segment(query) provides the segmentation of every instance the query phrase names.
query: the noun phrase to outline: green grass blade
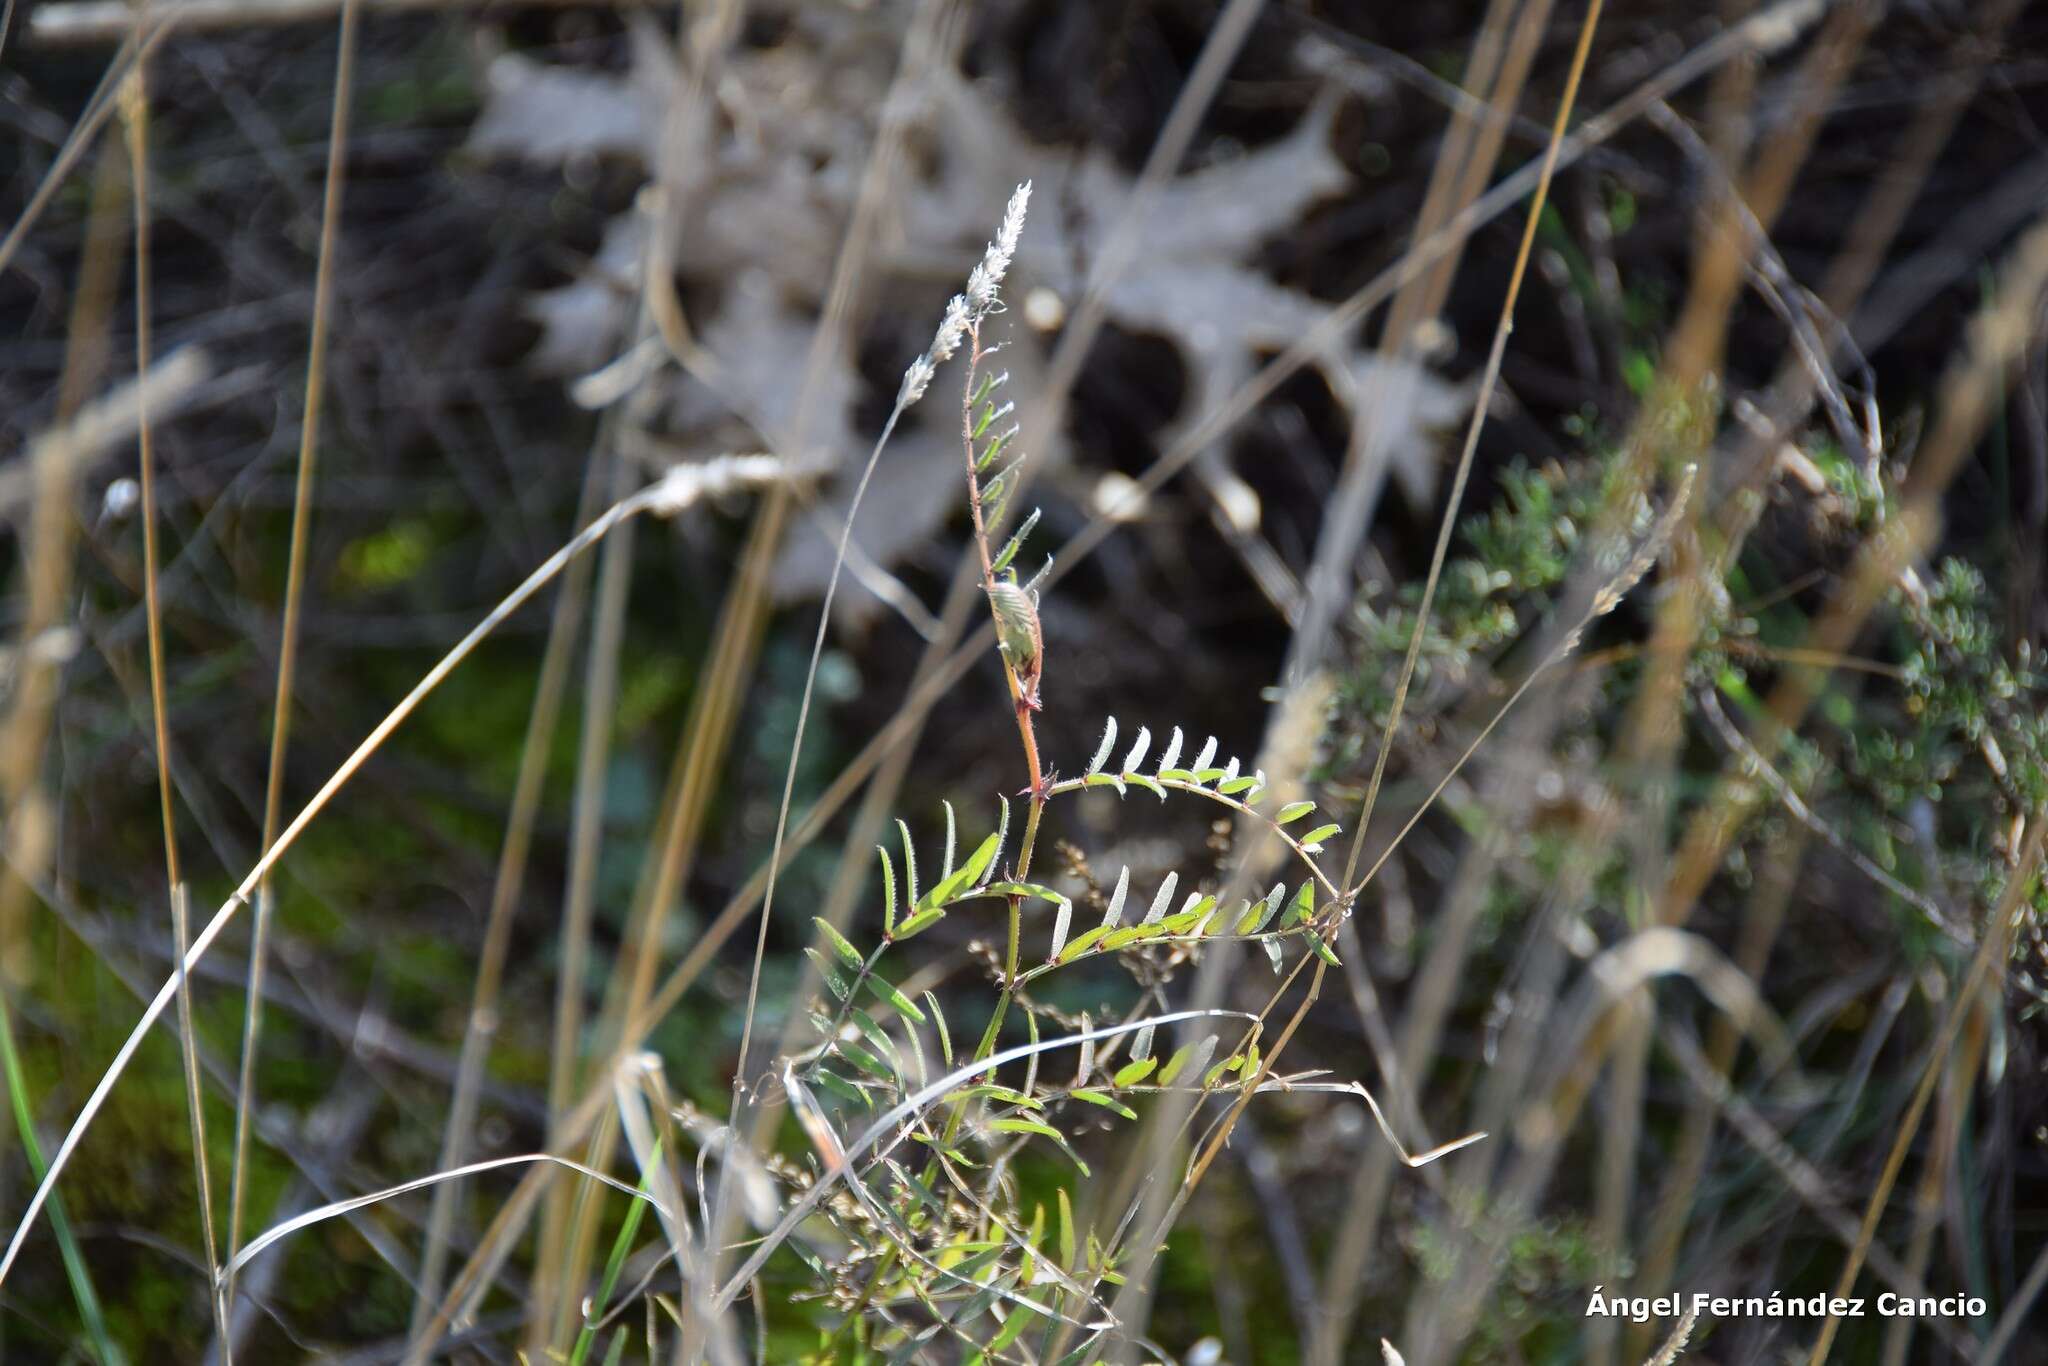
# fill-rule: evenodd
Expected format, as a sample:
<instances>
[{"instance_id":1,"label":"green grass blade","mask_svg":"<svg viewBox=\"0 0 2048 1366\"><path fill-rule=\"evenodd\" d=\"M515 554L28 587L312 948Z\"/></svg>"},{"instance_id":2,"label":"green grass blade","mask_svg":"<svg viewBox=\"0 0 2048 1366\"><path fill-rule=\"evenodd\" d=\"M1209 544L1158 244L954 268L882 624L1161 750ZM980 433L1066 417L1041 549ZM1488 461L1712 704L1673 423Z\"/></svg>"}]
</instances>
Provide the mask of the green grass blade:
<instances>
[{"instance_id":1,"label":"green grass blade","mask_svg":"<svg viewBox=\"0 0 2048 1366\"><path fill-rule=\"evenodd\" d=\"M570 1366L584 1366L597 1335L598 1326L612 1295L649 1201L636 1199L632 1202L608 1258L598 1291L591 1302L591 1309L574 1343L570 1357ZM638 1189L644 1194L649 1193L651 1175L661 1160L661 1143L657 1138ZM614 1338L613 1352L606 1360L616 1356L623 1333L621 1329L621 1338Z\"/></svg>"},{"instance_id":2,"label":"green grass blade","mask_svg":"<svg viewBox=\"0 0 2048 1366\"><path fill-rule=\"evenodd\" d=\"M103 1366L117 1366L125 1360L111 1341L89 1272L73 1233L61 1196L53 1192L49 1201L51 1225L91 1349ZM9 1099L34 1181L42 1181L46 1163L33 1128L32 1108L16 1048L11 1023L11 1005L0 994L0 1069L4 1069Z\"/></svg>"}]
</instances>

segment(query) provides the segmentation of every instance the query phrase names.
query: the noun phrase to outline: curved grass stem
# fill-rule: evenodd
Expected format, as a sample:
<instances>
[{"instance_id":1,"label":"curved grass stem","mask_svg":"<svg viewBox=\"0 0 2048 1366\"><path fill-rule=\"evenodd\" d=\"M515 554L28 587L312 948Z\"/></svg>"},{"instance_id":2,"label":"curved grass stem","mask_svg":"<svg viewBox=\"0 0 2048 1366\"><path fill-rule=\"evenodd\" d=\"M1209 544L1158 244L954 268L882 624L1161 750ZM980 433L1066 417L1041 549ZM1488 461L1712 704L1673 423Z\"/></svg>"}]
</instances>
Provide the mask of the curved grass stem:
<instances>
[{"instance_id":1,"label":"curved grass stem","mask_svg":"<svg viewBox=\"0 0 2048 1366\"><path fill-rule=\"evenodd\" d=\"M298 813L191 941L173 974L161 986L108 1065L51 1160L0 1255L0 1285L10 1273L64 1169L147 1036L171 1006L189 972L208 953L240 909L250 904L257 887L317 818L391 736L481 644L575 559L623 522L644 513L671 514L709 492L776 481L784 477L772 461L762 466L737 461L715 467L689 465L605 510L541 564L437 662L383 718Z\"/></svg>"}]
</instances>

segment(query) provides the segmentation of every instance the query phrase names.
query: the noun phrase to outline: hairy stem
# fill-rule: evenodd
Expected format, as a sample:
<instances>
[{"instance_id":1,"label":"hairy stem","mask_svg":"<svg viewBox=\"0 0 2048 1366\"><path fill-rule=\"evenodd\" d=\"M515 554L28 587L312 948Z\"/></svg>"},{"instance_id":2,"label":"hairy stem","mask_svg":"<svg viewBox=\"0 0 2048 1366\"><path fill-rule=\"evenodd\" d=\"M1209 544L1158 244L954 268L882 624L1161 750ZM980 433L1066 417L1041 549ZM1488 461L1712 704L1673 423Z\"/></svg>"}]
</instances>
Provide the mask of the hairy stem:
<instances>
[{"instance_id":1,"label":"hairy stem","mask_svg":"<svg viewBox=\"0 0 2048 1366\"><path fill-rule=\"evenodd\" d=\"M983 496L976 468L974 406L981 362L992 352L981 346L979 322L969 326L967 337L969 352L962 397L962 432L969 506L975 540L982 566L984 591L994 594L997 584L983 504ZM1024 877L1029 858L1031 832L1035 832L1037 810L1046 799L1032 718L1033 707L1027 699L1010 657L1003 655L1003 667L1027 763L1032 804L1032 819L1020 859L1018 877Z\"/></svg>"}]
</instances>

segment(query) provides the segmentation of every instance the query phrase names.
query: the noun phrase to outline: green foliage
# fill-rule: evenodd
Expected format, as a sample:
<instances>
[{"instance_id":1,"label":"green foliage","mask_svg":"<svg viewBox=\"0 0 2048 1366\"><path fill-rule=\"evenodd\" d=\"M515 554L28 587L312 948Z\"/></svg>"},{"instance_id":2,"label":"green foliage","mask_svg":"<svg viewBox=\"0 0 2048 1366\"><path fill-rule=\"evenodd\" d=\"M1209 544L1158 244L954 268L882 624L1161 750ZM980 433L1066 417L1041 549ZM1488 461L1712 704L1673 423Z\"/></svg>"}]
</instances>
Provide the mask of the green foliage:
<instances>
[{"instance_id":1,"label":"green foliage","mask_svg":"<svg viewBox=\"0 0 2048 1366\"><path fill-rule=\"evenodd\" d=\"M1895 592L1902 648L1897 683L1881 713L1867 703L1845 736L1845 776L1871 806L1895 819L1866 823L1865 842L1883 867L1901 871L1931 858L1932 866L1913 869L1926 885L1968 889L1977 904L1993 904L2004 887L2014 814L2048 809L2048 680L2029 641L2010 647L1990 612L1982 573L1953 557L1940 563L1922 592ZM1899 832L1917 818L1929 835L1923 851L1907 852Z\"/></svg>"},{"instance_id":2,"label":"green foliage","mask_svg":"<svg viewBox=\"0 0 2048 1366\"><path fill-rule=\"evenodd\" d=\"M1535 467L1517 460L1500 473L1500 493L1493 506L1460 524L1460 553L1447 560L1418 658L1409 716L1433 716L1444 697L1471 684L1478 670L1526 630L1564 582L1608 500L1616 494L1619 476L1613 462L1584 461ZM1354 607L1354 624L1359 650L1358 664L1343 679L1333 704L1337 721L1330 729L1339 749L1330 757L1337 766L1356 760L1387 726L1401 664L1415 631L1421 583L1409 583L1392 596L1369 590Z\"/></svg>"},{"instance_id":3,"label":"green foliage","mask_svg":"<svg viewBox=\"0 0 2048 1366\"><path fill-rule=\"evenodd\" d=\"M825 994L810 1005L814 1041L793 1063L789 1082L814 1128L809 1180L818 1178L863 1128L960 1063L945 1006L930 992L917 1003L897 984L912 973L909 941L971 933L949 927L957 917L1007 913L1019 954L999 980L1005 987L980 1031L979 1057L993 1051L1013 999L1035 1057L1019 1071L977 1077L911 1117L906 1136L923 1165L891 1159L863 1175L861 1196L820 1206L839 1244L859 1253L830 1255L832 1240L805 1234L786 1271L831 1305L887 1310L883 1318L845 1317L837 1336L901 1352L921 1338L894 1325L926 1318L990 1354L1064 1321L1071 1325L1101 1320L1100 1286L1116 1284L1117 1247L1075 1230L1067 1182L1090 1171L1083 1147L1090 1131L1140 1120L1145 1098L1166 1089L1232 1090L1252 1083L1262 1064L1256 1044L1214 1062L1215 1034L1185 1043L1163 1062L1152 1055L1150 1027L1091 1049L1056 1082L1036 1062L1035 1049L1055 1047L1070 1025L1024 994L1042 980L1082 962L1122 963L1139 981L1150 980L1170 958L1195 955L1219 935L1256 941L1279 963L1289 940L1327 956L1314 922L1319 887L1330 887L1313 855L1338 827L1310 822L1316 804L1297 800L1268 815L1264 775L1218 757L1213 738L1183 767L1184 733L1175 727L1155 753L1151 729L1142 727L1116 767L1108 767L1119 729L1113 718L1083 776L1047 784L1044 806L1096 786L1213 803L1261 824L1286 844L1302 876L1230 908L1172 871L1147 895L1133 892L1131 869L1122 868L1099 922L1072 934L1076 898L1048 883L1014 876L1007 802L989 831L957 862L956 821L949 804L936 850L898 820L898 848L878 850L877 902L845 932L819 920L811 955ZM1045 1206L1027 1204L1023 1185L977 1175L1030 1167L1039 1148L1057 1155L1067 1175L1048 1175L1058 1208L1058 1264L1047 1257Z\"/></svg>"},{"instance_id":4,"label":"green foliage","mask_svg":"<svg viewBox=\"0 0 2048 1366\"><path fill-rule=\"evenodd\" d=\"M1780 737L1774 769L1850 847L1923 892L1967 888L1978 905L1994 900L2003 880L2013 816L2048 802L2048 686L2029 643L2009 646L1989 608L1983 574L1963 560L1942 560L1923 585L1916 578L1895 588L1890 598L1893 660L1854 696L1838 687L1824 694L1817 712L1831 730ZM1535 467L1515 461L1502 472L1493 505L1463 522L1422 644L1408 716L1437 718L1501 670L1502 662L1559 603L1572 567L1582 562L1608 506L1634 497L1613 454ZM1779 654L1805 640L1810 625L1789 593L1756 587L1782 581L1783 569L1748 547L1701 599L1698 642L1685 674L1693 688L1714 687L1754 722L1763 704L1750 679L1787 667ZM1414 585L1395 595L1369 591L1356 607L1357 657L1334 702L1332 773L1352 771L1369 758L1391 710L1393 688L1414 622ZM1872 533L1896 503L1896 492L1830 444L1818 443L1795 458L1809 466L1812 552L1836 557L1839 537ZM1527 854L1554 870L1584 851L1569 829L1539 825L1524 836ZM1627 662L1604 672L1603 695L1625 704L1639 672ZM1453 817L1484 824L1490 813L1452 801ZM1616 870L1611 849L1596 877L1603 885ZM1668 423L1696 421L1676 404ZM1929 836L1915 840L1906 831L1917 820ZM1706 797L1713 786L1689 783L1686 791ZM1763 603L1747 614L1736 606L1748 599Z\"/></svg>"},{"instance_id":5,"label":"green foliage","mask_svg":"<svg viewBox=\"0 0 2048 1366\"><path fill-rule=\"evenodd\" d=\"M1474 1329L1475 1348L1488 1359L1568 1361L1579 1343L1587 1291L1606 1274L1599 1241L1587 1222L1576 1217L1537 1221L1515 1220L1520 1231L1506 1242L1504 1270ZM1442 1243L1436 1231L1427 1228L1418 1236L1417 1255L1424 1276L1436 1280L1454 1273L1459 1264L1455 1249ZM1477 1222L1497 1217L1480 1208L1467 1216Z\"/></svg>"}]
</instances>

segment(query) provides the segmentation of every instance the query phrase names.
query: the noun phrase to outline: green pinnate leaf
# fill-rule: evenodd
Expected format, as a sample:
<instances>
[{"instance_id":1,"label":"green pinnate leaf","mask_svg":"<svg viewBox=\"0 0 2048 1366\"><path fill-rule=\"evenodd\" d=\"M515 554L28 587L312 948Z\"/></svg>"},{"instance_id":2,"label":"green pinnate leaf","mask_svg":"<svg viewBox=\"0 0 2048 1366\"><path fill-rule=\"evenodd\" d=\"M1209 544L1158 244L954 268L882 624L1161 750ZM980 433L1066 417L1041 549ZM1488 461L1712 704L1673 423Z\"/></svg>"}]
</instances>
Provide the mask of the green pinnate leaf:
<instances>
[{"instance_id":1,"label":"green pinnate leaf","mask_svg":"<svg viewBox=\"0 0 2048 1366\"><path fill-rule=\"evenodd\" d=\"M1113 1083L1118 1089L1137 1085L1159 1067L1159 1059L1148 1057L1127 1063L1114 1074Z\"/></svg>"},{"instance_id":2,"label":"green pinnate leaf","mask_svg":"<svg viewBox=\"0 0 2048 1366\"><path fill-rule=\"evenodd\" d=\"M1234 1057L1220 1062L1209 1068L1203 1076L1201 1085L1205 1090L1213 1088L1225 1077L1236 1071L1241 1059Z\"/></svg>"},{"instance_id":3,"label":"green pinnate leaf","mask_svg":"<svg viewBox=\"0 0 2048 1366\"><path fill-rule=\"evenodd\" d=\"M1054 961L1061 964L1070 963L1095 947L1099 941L1112 932L1108 926L1098 926L1084 932L1067 943Z\"/></svg>"},{"instance_id":4,"label":"green pinnate leaf","mask_svg":"<svg viewBox=\"0 0 2048 1366\"><path fill-rule=\"evenodd\" d=\"M1174 1052L1160 1070L1158 1081L1161 1086L1171 1086L1182 1073L1192 1067L1198 1070L1206 1064L1206 1060L1216 1047L1216 1038L1212 1035L1185 1045Z\"/></svg>"},{"instance_id":5,"label":"green pinnate leaf","mask_svg":"<svg viewBox=\"0 0 2048 1366\"><path fill-rule=\"evenodd\" d=\"M1287 923L1292 924L1306 921L1312 917L1315 901L1314 882L1305 880L1298 890L1291 905Z\"/></svg>"},{"instance_id":6,"label":"green pinnate leaf","mask_svg":"<svg viewBox=\"0 0 2048 1366\"><path fill-rule=\"evenodd\" d=\"M1006 403L999 409L993 402L982 403L982 410L972 431L972 439L978 440L985 435L988 429L994 422L1014 409L1014 404Z\"/></svg>"},{"instance_id":7,"label":"green pinnate leaf","mask_svg":"<svg viewBox=\"0 0 2048 1366\"><path fill-rule=\"evenodd\" d=\"M840 970L837 963L819 950L807 946L804 951L816 967L831 993L843 1002L851 998L853 990L852 985Z\"/></svg>"},{"instance_id":8,"label":"green pinnate leaf","mask_svg":"<svg viewBox=\"0 0 2048 1366\"><path fill-rule=\"evenodd\" d=\"M891 1081L895 1079L896 1073L894 1069L864 1048L848 1040L837 1040L834 1046L836 1051L859 1069L880 1080Z\"/></svg>"},{"instance_id":9,"label":"green pinnate leaf","mask_svg":"<svg viewBox=\"0 0 2048 1366\"><path fill-rule=\"evenodd\" d=\"M977 471L984 471L994 464L1008 441L1018 433L1019 427L1012 425L992 439L977 462ZM996 479L990 480L987 489L987 499L993 501L1001 497L1000 489L1004 477L999 475Z\"/></svg>"},{"instance_id":10,"label":"green pinnate leaf","mask_svg":"<svg viewBox=\"0 0 2048 1366\"><path fill-rule=\"evenodd\" d=\"M1252 935L1262 932L1277 912L1285 893L1285 883L1276 883L1264 899L1248 908L1236 927L1236 932L1241 935Z\"/></svg>"},{"instance_id":11,"label":"green pinnate leaf","mask_svg":"<svg viewBox=\"0 0 2048 1366\"><path fill-rule=\"evenodd\" d=\"M1135 1120L1138 1116L1134 1110L1105 1093L1091 1089L1084 1088L1073 1090L1069 1094L1075 1099L1110 1110L1127 1119Z\"/></svg>"},{"instance_id":12,"label":"green pinnate leaf","mask_svg":"<svg viewBox=\"0 0 2048 1366\"><path fill-rule=\"evenodd\" d=\"M1124 776L1128 782L1153 793L1162 801L1166 800L1167 793L1163 786L1153 778L1137 772L1128 772Z\"/></svg>"},{"instance_id":13,"label":"green pinnate leaf","mask_svg":"<svg viewBox=\"0 0 2048 1366\"><path fill-rule=\"evenodd\" d=\"M887 849L879 845L876 848L881 861L884 892L885 914L885 933L893 929L897 913L896 880L893 866Z\"/></svg>"},{"instance_id":14,"label":"green pinnate leaf","mask_svg":"<svg viewBox=\"0 0 2048 1366\"><path fill-rule=\"evenodd\" d=\"M1101 947L1104 952L1117 951L1140 941L1161 937L1167 932L1162 922L1150 922L1111 931L1101 940Z\"/></svg>"},{"instance_id":15,"label":"green pinnate leaf","mask_svg":"<svg viewBox=\"0 0 2048 1366\"><path fill-rule=\"evenodd\" d=\"M813 917L822 938L843 963L857 972L865 967L865 961L861 952L823 917Z\"/></svg>"},{"instance_id":16,"label":"green pinnate leaf","mask_svg":"<svg viewBox=\"0 0 2048 1366\"><path fill-rule=\"evenodd\" d=\"M936 883L918 904L920 910L946 906L974 883L995 856L999 837L992 832L977 848L968 860Z\"/></svg>"},{"instance_id":17,"label":"green pinnate leaf","mask_svg":"<svg viewBox=\"0 0 2048 1366\"><path fill-rule=\"evenodd\" d=\"M991 1122L990 1127L993 1131L1034 1135L1052 1139L1085 1177L1089 1174L1089 1167L1072 1148L1061 1131L1048 1124L1035 1120L1018 1117L1009 1117Z\"/></svg>"},{"instance_id":18,"label":"green pinnate leaf","mask_svg":"<svg viewBox=\"0 0 2048 1366\"><path fill-rule=\"evenodd\" d=\"M953 1049L947 1022L934 993L928 990L924 993L924 999L939 1036L942 1058L947 1068L951 1069L954 1065Z\"/></svg>"},{"instance_id":19,"label":"green pinnate leaf","mask_svg":"<svg viewBox=\"0 0 2048 1366\"><path fill-rule=\"evenodd\" d=\"M906 905L915 906L919 900L917 871L914 846L906 824L899 818L897 824L899 829L906 866Z\"/></svg>"},{"instance_id":20,"label":"green pinnate leaf","mask_svg":"<svg viewBox=\"0 0 2048 1366\"><path fill-rule=\"evenodd\" d=\"M872 1102L865 1088L854 1083L825 1068L816 1068L811 1079L824 1090L865 1108L871 1108Z\"/></svg>"},{"instance_id":21,"label":"green pinnate leaf","mask_svg":"<svg viewBox=\"0 0 2048 1366\"><path fill-rule=\"evenodd\" d=\"M934 907L920 911L906 919L897 926L891 938L893 942L902 942L922 932L945 917L946 913L943 909Z\"/></svg>"},{"instance_id":22,"label":"green pinnate leaf","mask_svg":"<svg viewBox=\"0 0 2048 1366\"><path fill-rule=\"evenodd\" d=\"M1000 1132L1030 1134L1064 1141L1064 1135L1056 1128L1042 1121L1022 1117L1012 1116L989 1122L990 1129Z\"/></svg>"},{"instance_id":23,"label":"green pinnate leaf","mask_svg":"<svg viewBox=\"0 0 2048 1366\"><path fill-rule=\"evenodd\" d=\"M1205 896L1196 900L1188 909L1164 918L1159 924L1171 936L1193 935L1199 933L1216 908L1216 899L1212 896Z\"/></svg>"},{"instance_id":24,"label":"green pinnate leaf","mask_svg":"<svg viewBox=\"0 0 2048 1366\"><path fill-rule=\"evenodd\" d=\"M992 572L1000 574L1009 566L1019 552L1026 538L1036 525L1040 517L1039 509L1035 509L1027 515L992 562Z\"/></svg>"},{"instance_id":25,"label":"green pinnate leaf","mask_svg":"<svg viewBox=\"0 0 2048 1366\"><path fill-rule=\"evenodd\" d=\"M925 1024L927 1019L924 1012L894 985L883 978L871 973L865 979L864 983L869 991L892 1008L906 1021L913 1024Z\"/></svg>"},{"instance_id":26,"label":"green pinnate leaf","mask_svg":"<svg viewBox=\"0 0 2048 1366\"><path fill-rule=\"evenodd\" d=\"M981 889L986 894L997 896L1016 896L1033 898L1055 903L1065 899L1060 894L1041 884L1015 881L998 881L989 884Z\"/></svg>"},{"instance_id":27,"label":"green pinnate leaf","mask_svg":"<svg viewBox=\"0 0 2048 1366\"><path fill-rule=\"evenodd\" d=\"M1011 1088L992 1083L983 1083L962 1088L948 1093L943 1099L949 1103L958 1103L976 1099L991 1099L1001 1103L1041 1111L1044 1105L1037 1099Z\"/></svg>"},{"instance_id":28,"label":"green pinnate leaf","mask_svg":"<svg viewBox=\"0 0 2048 1366\"><path fill-rule=\"evenodd\" d=\"M991 834L978 846L962 866L961 872L966 873L968 886L980 883L1000 851L1002 840L1002 831ZM1050 896L1041 888L1028 894ZM1022 884L1035 888L1036 884Z\"/></svg>"},{"instance_id":29,"label":"green pinnate leaf","mask_svg":"<svg viewBox=\"0 0 2048 1366\"><path fill-rule=\"evenodd\" d=\"M865 1009L853 1008L847 1014L878 1055L887 1060L893 1071L900 1075L902 1071L899 1051L880 1024Z\"/></svg>"},{"instance_id":30,"label":"green pinnate leaf","mask_svg":"<svg viewBox=\"0 0 2048 1366\"><path fill-rule=\"evenodd\" d=\"M999 1331L983 1349L984 1355L991 1356L1006 1349L1016 1342L1034 1314L1028 1305L1016 1305L1005 1319Z\"/></svg>"}]
</instances>

